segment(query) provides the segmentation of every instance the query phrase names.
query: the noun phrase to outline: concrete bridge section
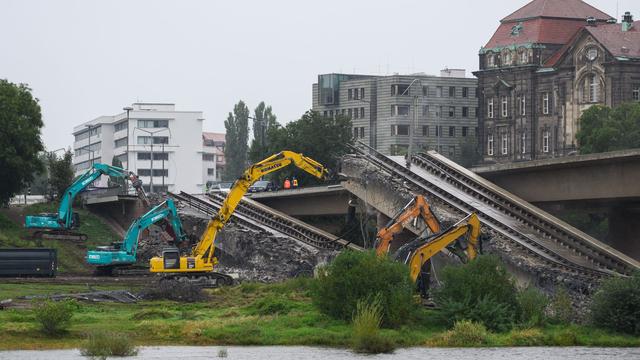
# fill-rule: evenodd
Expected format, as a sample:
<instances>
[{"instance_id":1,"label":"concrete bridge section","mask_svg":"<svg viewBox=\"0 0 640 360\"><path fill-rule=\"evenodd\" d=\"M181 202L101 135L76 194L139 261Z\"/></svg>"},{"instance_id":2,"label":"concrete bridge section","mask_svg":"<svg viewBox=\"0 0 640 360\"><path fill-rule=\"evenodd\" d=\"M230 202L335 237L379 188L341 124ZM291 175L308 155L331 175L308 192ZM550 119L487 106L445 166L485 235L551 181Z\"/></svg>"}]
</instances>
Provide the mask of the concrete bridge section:
<instances>
[{"instance_id":1,"label":"concrete bridge section","mask_svg":"<svg viewBox=\"0 0 640 360\"><path fill-rule=\"evenodd\" d=\"M288 215L295 216L309 216L342 215L348 213L350 195L340 184L324 186L299 188L295 189L246 194L245 196Z\"/></svg>"}]
</instances>

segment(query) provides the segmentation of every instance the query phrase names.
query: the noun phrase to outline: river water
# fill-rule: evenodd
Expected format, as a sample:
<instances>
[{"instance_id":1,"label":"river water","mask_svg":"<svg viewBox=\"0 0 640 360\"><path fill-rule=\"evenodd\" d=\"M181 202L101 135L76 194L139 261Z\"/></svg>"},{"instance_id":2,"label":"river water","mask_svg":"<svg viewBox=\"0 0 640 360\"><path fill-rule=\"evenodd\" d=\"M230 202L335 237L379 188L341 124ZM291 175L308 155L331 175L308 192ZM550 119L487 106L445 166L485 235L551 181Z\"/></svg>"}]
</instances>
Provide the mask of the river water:
<instances>
[{"instance_id":1,"label":"river water","mask_svg":"<svg viewBox=\"0 0 640 360\"><path fill-rule=\"evenodd\" d=\"M218 358L220 349L226 349L227 355L226 359L256 360L261 359L290 360L299 359L324 360L340 360L358 358L370 360L386 359L421 360L460 360L493 359L566 360L617 359L632 360L636 359L640 360L640 348L592 348L578 347L562 348L558 347L502 348L437 349L429 348L414 348L398 350L392 354L384 354L372 356L359 355L347 350L310 347L224 347L164 346L160 347L142 347L136 357L118 359L213 359ZM47 351L0 351L0 359L59 360L84 359L78 350L51 350Z\"/></svg>"}]
</instances>

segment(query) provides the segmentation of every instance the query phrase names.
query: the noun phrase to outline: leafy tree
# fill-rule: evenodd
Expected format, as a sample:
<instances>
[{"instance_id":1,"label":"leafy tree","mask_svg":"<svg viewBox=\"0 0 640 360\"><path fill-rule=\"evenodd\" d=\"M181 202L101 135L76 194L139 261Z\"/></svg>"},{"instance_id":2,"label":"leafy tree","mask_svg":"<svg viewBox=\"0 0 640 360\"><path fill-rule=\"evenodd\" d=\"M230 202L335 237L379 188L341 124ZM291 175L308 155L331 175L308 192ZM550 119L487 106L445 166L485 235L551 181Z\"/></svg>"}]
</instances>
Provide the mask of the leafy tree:
<instances>
[{"instance_id":1,"label":"leafy tree","mask_svg":"<svg viewBox=\"0 0 640 360\"><path fill-rule=\"evenodd\" d=\"M612 109L605 106L595 105L586 110L579 119L580 123L580 129L576 135L581 153L586 154L620 150L640 147L640 103L624 103Z\"/></svg>"},{"instance_id":2,"label":"leafy tree","mask_svg":"<svg viewBox=\"0 0 640 360\"><path fill-rule=\"evenodd\" d=\"M269 130L268 134L269 142L269 155L284 150L289 150L301 153L316 160L335 173L341 157L348 152L348 145L352 143L351 119L340 115L334 118L327 118L314 111L308 111L299 120L288 123L285 127L275 127ZM315 178L296 168L290 167L275 174L275 178L280 181L285 177L296 176L301 183L316 183Z\"/></svg>"},{"instance_id":3,"label":"leafy tree","mask_svg":"<svg viewBox=\"0 0 640 360\"><path fill-rule=\"evenodd\" d=\"M15 194L33 180L33 176L43 168L42 162L38 158L38 153L44 149L41 138L41 129L43 125L40 107L37 100L32 96L30 88L24 84L17 85L6 80L0 79L0 184L0 203L5 203Z\"/></svg>"},{"instance_id":4,"label":"leafy tree","mask_svg":"<svg viewBox=\"0 0 640 360\"><path fill-rule=\"evenodd\" d=\"M225 156L226 167L223 175L226 180L235 180L241 175L247 165L248 139L248 125L249 109L243 101L239 101L234 107L233 113L230 112L225 123L226 134L225 139L226 143L224 152Z\"/></svg>"},{"instance_id":5,"label":"leafy tree","mask_svg":"<svg viewBox=\"0 0 640 360\"><path fill-rule=\"evenodd\" d=\"M50 179L49 178L50 185L60 199L64 195L65 191L71 184L74 178L74 170L72 164L72 152L68 149L60 158L54 153L50 153L48 156L48 164Z\"/></svg>"},{"instance_id":6,"label":"leafy tree","mask_svg":"<svg viewBox=\"0 0 640 360\"><path fill-rule=\"evenodd\" d=\"M271 106L266 106L264 102L262 102L254 109L253 124L252 126L253 130L253 138L249 152L249 157L252 163L254 163L263 159L270 155L269 150L269 142L268 133L279 126L276 115L273 112Z\"/></svg>"},{"instance_id":7,"label":"leafy tree","mask_svg":"<svg viewBox=\"0 0 640 360\"><path fill-rule=\"evenodd\" d=\"M469 136L461 138L460 143L461 154L460 155L457 162L462 166L467 168L472 166L480 162L482 158L479 151L478 142L476 136Z\"/></svg>"}]
</instances>

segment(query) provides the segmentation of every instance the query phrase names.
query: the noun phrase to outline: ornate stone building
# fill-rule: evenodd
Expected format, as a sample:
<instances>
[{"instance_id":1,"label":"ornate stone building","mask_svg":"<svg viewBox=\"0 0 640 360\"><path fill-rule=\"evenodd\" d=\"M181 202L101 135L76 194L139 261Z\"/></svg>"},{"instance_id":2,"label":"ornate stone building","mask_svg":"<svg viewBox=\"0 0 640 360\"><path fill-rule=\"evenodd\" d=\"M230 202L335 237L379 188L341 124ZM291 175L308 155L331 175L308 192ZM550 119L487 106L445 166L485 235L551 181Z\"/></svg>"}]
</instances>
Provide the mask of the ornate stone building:
<instances>
[{"instance_id":1,"label":"ornate stone building","mask_svg":"<svg viewBox=\"0 0 640 360\"><path fill-rule=\"evenodd\" d=\"M623 102L640 100L640 22L633 22L631 14L626 13L621 24L610 16L580 0L534 0L502 20L498 30L480 52L480 70L474 73L479 78L479 121L481 144L485 163L520 161L569 155L577 150L576 133L579 128L579 118L583 111L595 104L614 106Z\"/></svg>"}]
</instances>

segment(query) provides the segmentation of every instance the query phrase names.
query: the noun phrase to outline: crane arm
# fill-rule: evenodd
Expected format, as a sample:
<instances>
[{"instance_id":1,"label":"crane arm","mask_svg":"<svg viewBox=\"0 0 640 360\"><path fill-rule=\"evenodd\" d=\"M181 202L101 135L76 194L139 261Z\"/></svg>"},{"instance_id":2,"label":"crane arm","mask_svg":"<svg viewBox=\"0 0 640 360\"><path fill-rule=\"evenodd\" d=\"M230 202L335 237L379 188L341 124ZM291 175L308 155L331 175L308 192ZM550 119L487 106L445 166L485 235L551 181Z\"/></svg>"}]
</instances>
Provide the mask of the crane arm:
<instances>
[{"instance_id":1,"label":"crane arm","mask_svg":"<svg viewBox=\"0 0 640 360\"><path fill-rule=\"evenodd\" d=\"M443 233L434 236L426 243L420 242L418 246L412 243L407 244L398 250L397 258L402 261L408 264L410 268L410 276L414 282L420 273L422 267L425 262L451 244L462 237L467 235L467 257L471 260L477 256L478 239L480 234L480 223L477 214L473 213L468 216Z\"/></svg>"},{"instance_id":2,"label":"crane arm","mask_svg":"<svg viewBox=\"0 0 640 360\"><path fill-rule=\"evenodd\" d=\"M122 247L127 253L135 256L137 249L140 231L141 232L152 225L160 221L165 219L169 222L174 233L175 242L183 242L187 237L183 229L173 200L172 199L168 199L153 208L133 222L125 235Z\"/></svg>"},{"instance_id":3,"label":"crane arm","mask_svg":"<svg viewBox=\"0 0 640 360\"><path fill-rule=\"evenodd\" d=\"M193 255L198 256L207 257L207 261L210 262L213 256L215 238L217 233L226 223L230 218L237 206L252 184L263 176L281 169L293 163L297 167L320 179L325 179L328 173L324 166L316 161L301 154L286 150L271 156L253 165L245 171L241 177L235 181L230 191L216 216L211 219L194 250Z\"/></svg>"},{"instance_id":4,"label":"crane arm","mask_svg":"<svg viewBox=\"0 0 640 360\"><path fill-rule=\"evenodd\" d=\"M440 222L431 211L430 207L423 196L418 195L407 204L387 225L387 226L379 231L377 237L376 252L379 256L388 253L390 245L394 236L403 230L407 224L420 216L426 225L433 234L440 233Z\"/></svg>"}]
</instances>

